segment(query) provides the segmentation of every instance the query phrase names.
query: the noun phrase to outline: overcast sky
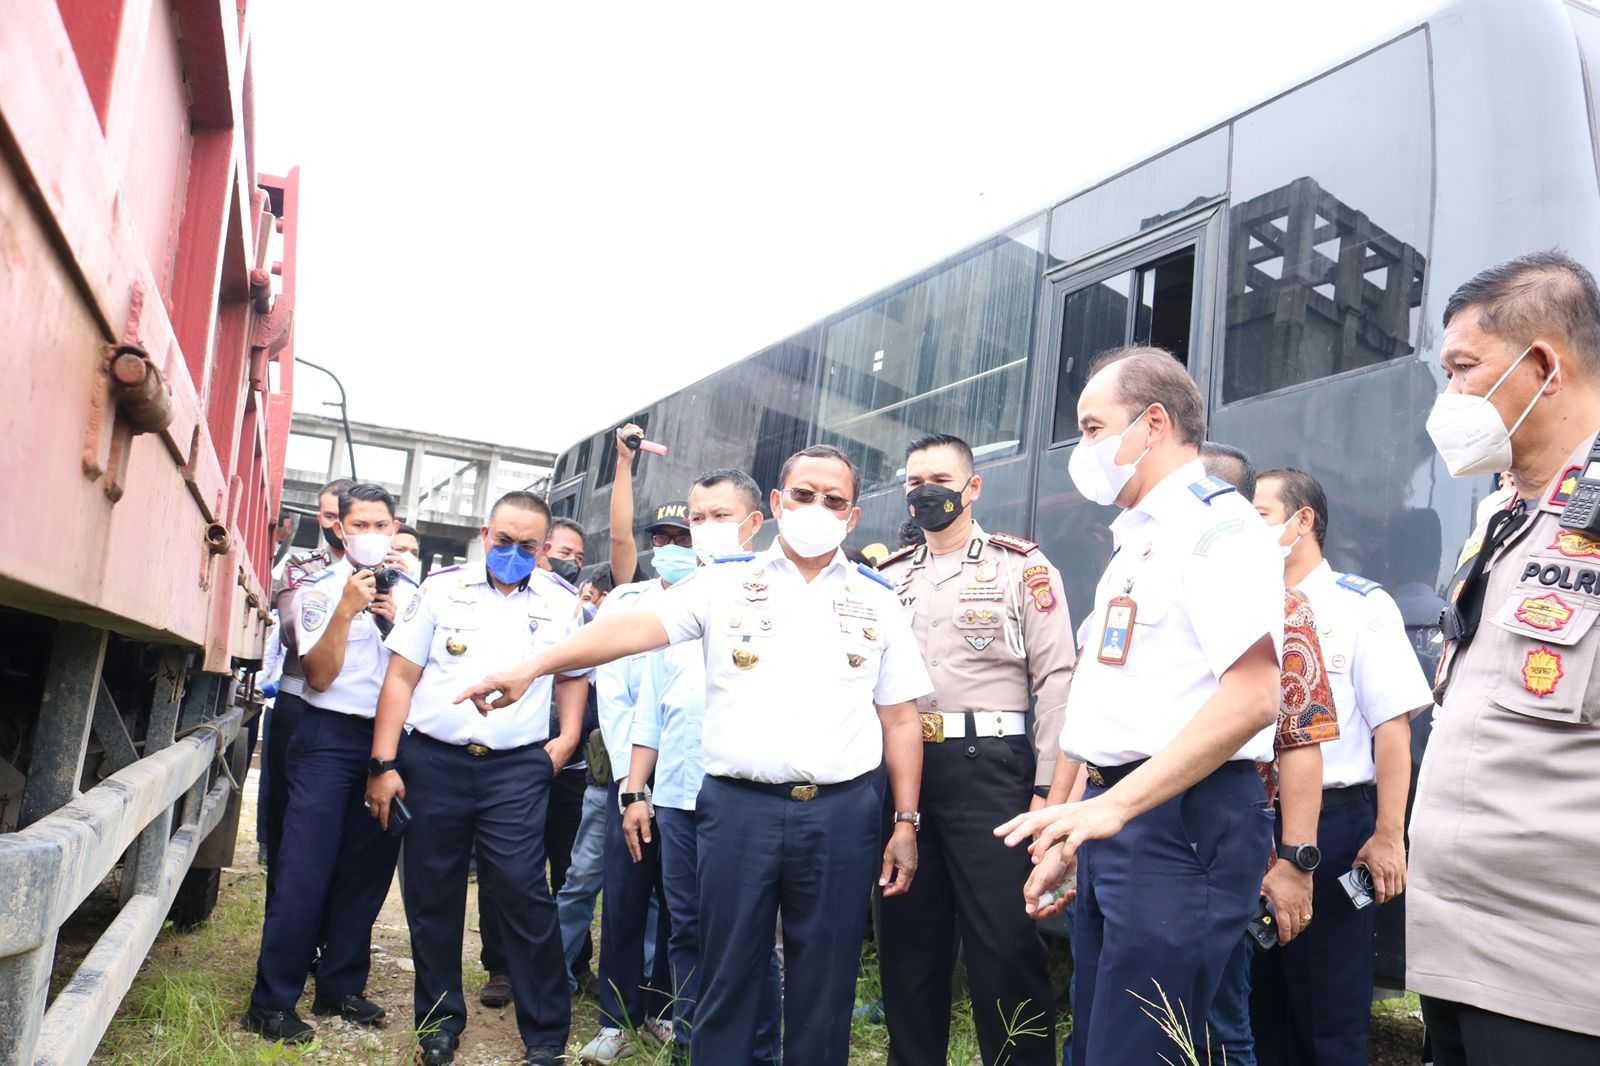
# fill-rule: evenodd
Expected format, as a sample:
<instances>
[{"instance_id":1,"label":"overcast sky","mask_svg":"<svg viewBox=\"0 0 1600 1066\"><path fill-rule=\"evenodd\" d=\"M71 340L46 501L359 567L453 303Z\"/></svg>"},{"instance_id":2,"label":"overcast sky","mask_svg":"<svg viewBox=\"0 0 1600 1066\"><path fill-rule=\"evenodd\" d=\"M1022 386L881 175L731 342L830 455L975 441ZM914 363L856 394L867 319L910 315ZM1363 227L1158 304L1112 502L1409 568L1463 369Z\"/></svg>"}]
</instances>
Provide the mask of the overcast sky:
<instances>
[{"instance_id":1,"label":"overcast sky","mask_svg":"<svg viewBox=\"0 0 1600 1066\"><path fill-rule=\"evenodd\" d=\"M351 418L553 451L1138 159L1363 49L1434 6L1426 0L1272 0L1013 3L597 4L276 1L252 6L258 167L267 173L302 168L297 352L336 370L350 394ZM297 375L296 409L319 411L333 388L309 369Z\"/></svg>"}]
</instances>

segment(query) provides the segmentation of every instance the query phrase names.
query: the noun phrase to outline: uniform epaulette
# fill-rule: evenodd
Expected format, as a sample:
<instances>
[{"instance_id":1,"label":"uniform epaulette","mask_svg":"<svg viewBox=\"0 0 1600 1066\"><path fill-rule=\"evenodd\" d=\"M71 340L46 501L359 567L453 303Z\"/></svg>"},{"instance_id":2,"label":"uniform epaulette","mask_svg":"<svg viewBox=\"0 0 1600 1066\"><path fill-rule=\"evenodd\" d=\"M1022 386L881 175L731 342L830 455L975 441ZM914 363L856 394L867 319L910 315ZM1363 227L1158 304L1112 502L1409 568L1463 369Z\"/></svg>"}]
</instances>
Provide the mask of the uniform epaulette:
<instances>
[{"instance_id":1,"label":"uniform epaulette","mask_svg":"<svg viewBox=\"0 0 1600 1066\"><path fill-rule=\"evenodd\" d=\"M987 535L989 542L1016 553L1026 555L1038 549L1038 544L1020 537L1005 533L991 533Z\"/></svg>"},{"instance_id":2,"label":"uniform epaulette","mask_svg":"<svg viewBox=\"0 0 1600 1066\"><path fill-rule=\"evenodd\" d=\"M541 574L547 579L553 582L566 591L576 596L578 589L565 579L552 571L540 569L535 569L534 573Z\"/></svg>"},{"instance_id":3,"label":"uniform epaulette","mask_svg":"<svg viewBox=\"0 0 1600 1066\"><path fill-rule=\"evenodd\" d=\"M330 566L303 579L302 585L306 586L314 584L332 576L334 571Z\"/></svg>"},{"instance_id":4,"label":"uniform epaulette","mask_svg":"<svg viewBox=\"0 0 1600 1066\"><path fill-rule=\"evenodd\" d=\"M459 564L430 571L427 575L428 579L459 571L463 568Z\"/></svg>"},{"instance_id":5,"label":"uniform epaulette","mask_svg":"<svg viewBox=\"0 0 1600 1066\"><path fill-rule=\"evenodd\" d=\"M716 565L728 563L747 562L755 559L755 554L750 552L718 556L712 557L712 564Z\"/></svg>"},{"instance_id":6,"label":"uniform epaulette","mask_svg":"<svg viewBox=\"0 0 1600 1066\"><path fill-rule=\"evenodd\" d=\"M1233 485L1215 476L1207 476L1196 482L1189 485L1189 489L1201 502L1209 504L1211 500L1224 494L1237 491Z\"/></svg>"},{"instance_id":7,"label":"uniform epaulette","mask_svg":"<svg viewBox=\"0 0 1600 1066\"><path fill-rule=\"evenodd\" d=\"M1382 587L1380 583L1352 574L1343 574L1338 578L1336 583L1340 586L1365 596Z\"/></svg>"},{"instance_id":8,"label":"uniform epaulette","mask_svg":"<svg viewBox=\"0 0 1600 1066\"><path fill-rule=\"evenodd\" d=\"M410 576L410 574L406 572L397 570L397 577L402 580L410 584L415 588L420 587L420 583Z\"/></svg>"},{"instance_id":9,"label":"uniform epaulette","mask_svg":"<svg viewBox=\"0 0 1600 1066\"><path fill-rule=\"evenodd\" d=\"M877 570L882 570L892 564L915 553L921 545L913 544L901 548L885 557L877 563Z\"/></svg>"},{"instance_id":10,"label":"uniform epaulette","mask_svg":"<svg viewBox=\"0 0 1600 1066\"><path fill-rule=\"evenodd\" d=\"M891 591L896 587L889 579L867 563L858 563L856 567L858 571L875 582L880 584Z\"/></svg>"}]
</instances>

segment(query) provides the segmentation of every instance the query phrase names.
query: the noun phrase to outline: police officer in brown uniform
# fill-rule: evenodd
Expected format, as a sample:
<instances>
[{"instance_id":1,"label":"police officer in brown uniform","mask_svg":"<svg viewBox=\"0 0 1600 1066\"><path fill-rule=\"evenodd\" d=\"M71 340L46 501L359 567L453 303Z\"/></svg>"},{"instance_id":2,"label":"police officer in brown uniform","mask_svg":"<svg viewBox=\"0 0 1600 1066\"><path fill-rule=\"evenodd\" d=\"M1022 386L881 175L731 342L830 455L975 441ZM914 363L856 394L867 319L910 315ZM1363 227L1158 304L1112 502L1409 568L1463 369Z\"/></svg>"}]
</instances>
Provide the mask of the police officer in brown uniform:
<instances>
[{"instance_id":1,"label":"police officer in brown uniform","mask_svg":"<svg viewBox=\"0 0 1600 1066\"><path fill-rule=\"evenodd\" d=\"M1463 553L1443 621L1447 643L1435 694L1441 705L1422 767L1412 818L1407 923L1407 986L1420 994L1437 1066L1573 1066L1600 1060L1600 706L1600 519L1596 432L1600 427L1600 293L1589 271L1562 253L1537 253L1488 269L1467 282L1447 301L1440 361L1450 379L1426 425L1452 476L1483 478L1510 469L1518 493L1481 528Z\"/></svg>"},{"instance_id":2,"label":"police officer in brown uniform","mask_svg":"<svg viewBox=\"0 0 1600 1066\"><path fill-rule=\"evenodd\" d=\"M934 682L934 693L919 701L924 743L920 874L907 894L880 900L877 925L890 1063L909 1066L946 1061L953 970L958 939L963 953L984 1063L1054 1064L1054 1006L1044 947L1033 921L1012 900L1032 868L1027 855L1005 846L993 836L993 826L1048 796L1058 756L1061 721L1074 661L1073 636L1059 573L1030 540L982 530L970 512L983 487L968 444L955 436L933 435L915 441L907 451L906 482L908 511L926 533L926 544L903 549L885 559L879 569L894 583Z\"/></svg>"}]
</instances>

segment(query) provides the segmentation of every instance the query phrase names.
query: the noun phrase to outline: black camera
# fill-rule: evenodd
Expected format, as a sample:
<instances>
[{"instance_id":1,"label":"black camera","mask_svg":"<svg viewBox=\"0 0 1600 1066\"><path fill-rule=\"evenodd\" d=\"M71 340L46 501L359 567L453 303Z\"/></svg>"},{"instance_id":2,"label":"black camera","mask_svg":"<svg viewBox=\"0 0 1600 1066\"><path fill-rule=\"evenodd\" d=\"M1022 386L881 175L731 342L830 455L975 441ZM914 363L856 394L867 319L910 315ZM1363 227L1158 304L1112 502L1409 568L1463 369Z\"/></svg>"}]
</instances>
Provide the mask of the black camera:
<instances>
[{"instance_id":1,"label":"black camera","mask_svg":"<svg viewBox=\"0 0 1600 1066\"><path fill-rule=\"evenodd\" d=\"M395 567L384 566L373 569L376 594L388 594L401 577L401 571Z\"/></svg>"}]
</instances>

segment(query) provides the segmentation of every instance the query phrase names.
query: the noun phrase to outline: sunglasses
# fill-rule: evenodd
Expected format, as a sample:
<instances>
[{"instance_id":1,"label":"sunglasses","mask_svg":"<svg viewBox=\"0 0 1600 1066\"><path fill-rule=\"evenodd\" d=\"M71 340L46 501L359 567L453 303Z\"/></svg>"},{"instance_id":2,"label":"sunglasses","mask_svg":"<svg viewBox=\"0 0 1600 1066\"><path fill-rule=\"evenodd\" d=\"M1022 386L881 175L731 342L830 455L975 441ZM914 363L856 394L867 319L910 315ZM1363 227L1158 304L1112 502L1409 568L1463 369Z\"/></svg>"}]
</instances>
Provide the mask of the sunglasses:
<instances>
[{"instance_id":1,"label":"sunglasses","mask_svg":"<svg viewBox=\"0 0 1600 1066\"><path fill-rule=\"evenodd\" d=\"M684 547L692 547L692 534L687 530L673 530L671 531L657 531L650 534L652 547L658 548L671 544Z\"/></svg>"},{"instance_id":2,"label":"sunglasses","mask_svg":"<svg viewBox=\"0 0 1600 1066\"><path fill-rule=\"evenodd\" d=\"M820 501L824 507L831 511L838 512L847 511L852 505L851 501L847 498L832 494L820 494L810 489L799 487L792 487L783 490L785 495L794 502L803 506L808 506Z\"/></svg>"}]
</instances>

